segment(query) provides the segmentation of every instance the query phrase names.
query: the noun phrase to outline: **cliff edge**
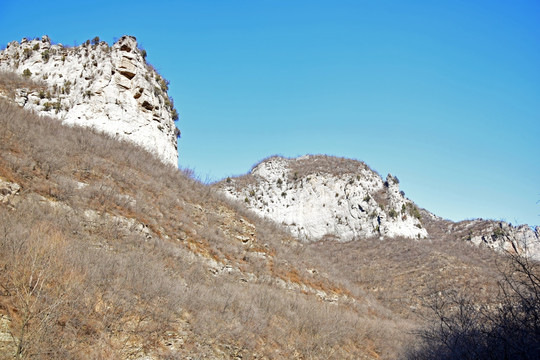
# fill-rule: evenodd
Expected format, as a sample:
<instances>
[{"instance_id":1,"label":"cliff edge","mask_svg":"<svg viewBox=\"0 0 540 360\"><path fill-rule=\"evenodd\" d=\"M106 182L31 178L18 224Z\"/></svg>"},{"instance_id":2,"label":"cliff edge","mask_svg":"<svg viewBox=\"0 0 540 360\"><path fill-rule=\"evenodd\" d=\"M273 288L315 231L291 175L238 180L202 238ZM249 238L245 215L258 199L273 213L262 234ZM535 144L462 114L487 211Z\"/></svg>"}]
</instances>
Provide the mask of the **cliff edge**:
<instances>
[{"instance_id":1,"label":"cliff edge","mask_svg":"<svg viewBox=\"0 0 540 360\"><path fill-rule=\"evenodd\" d=\"M154 154L164 163L176 166L178 161L177 140L179 131L174 124L178 117L171 98L167 95L168 83L145 60L146 52L138 48L135 36L122 36L112 47L96 38L79 46L67 47L60 44L52 44L48 36L32 40L22 39L20 43L16 41L9 43L5 49L0 52L0 71L17 73L28 79L45 84L41 89L16 88L13 99L21 107L61 119L63 123L91 127L122 139L132 141Z\"/></svg>"}]
</instances>

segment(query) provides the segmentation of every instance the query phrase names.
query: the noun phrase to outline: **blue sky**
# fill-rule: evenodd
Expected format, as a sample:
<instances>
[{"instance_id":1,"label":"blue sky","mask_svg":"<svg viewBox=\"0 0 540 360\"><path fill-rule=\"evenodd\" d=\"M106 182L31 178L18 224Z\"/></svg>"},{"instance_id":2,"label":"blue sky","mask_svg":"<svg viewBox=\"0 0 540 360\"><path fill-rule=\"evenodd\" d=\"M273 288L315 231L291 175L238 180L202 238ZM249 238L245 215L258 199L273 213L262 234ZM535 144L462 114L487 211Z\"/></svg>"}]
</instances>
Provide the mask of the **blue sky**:
<instances>
[{"instance_id":1,"label":"blue sky","mask_svg":"<svg viewBox=\"0 0 540 360\"><path fill-rule=\"evenodd\" d=\"M85 2L63 1L0 1L0 46L11 41L48 34L53 41L74 46L96 36L111 43L126 33L135 36L148 53L148 59L170 83L170 91L180 115L180 166L194 169L202 180L212 180L247 172L253 164L270 155L299 156L307 153L336 155L362 160L384 176L389 172L400 177L402 190L417 204L447 219L458 220L477 217L502 219L515 223L540 224L540 31L540 1L315 1L268 0L232 1L101 1Z\"/></svg>"}]
</instances>

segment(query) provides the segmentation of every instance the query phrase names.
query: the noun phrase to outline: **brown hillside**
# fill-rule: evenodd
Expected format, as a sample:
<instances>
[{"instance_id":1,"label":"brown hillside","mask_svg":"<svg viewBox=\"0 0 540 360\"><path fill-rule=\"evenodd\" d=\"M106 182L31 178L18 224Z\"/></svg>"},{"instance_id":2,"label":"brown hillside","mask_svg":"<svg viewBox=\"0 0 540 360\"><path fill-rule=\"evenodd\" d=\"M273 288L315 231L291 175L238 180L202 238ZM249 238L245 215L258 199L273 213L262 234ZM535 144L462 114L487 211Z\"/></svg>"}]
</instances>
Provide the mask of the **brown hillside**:
<instances>
[{"instance_id":1,"label":"brown hillside","mask_svg":"<svg viewBox=\"0 0 540 360\"><path fill-rule=\"evenodd\" d=\"M366 239L345 244L328 241L302 245L280 228L243 210L240 205L225 200L186 171L172 170L138 147L86 129L62 126L58 121L28 113L5 100L0 100L0 335L0 358L49 358L78 359L161 358L326 359L397 359L415 340L414 330L422 326L430 296L445 296L441 290L472 292L485 299L496 291L496 254L459 242ZM1 75L0 86L6 87L7 77Z\"/></svg>"}]
</instances>

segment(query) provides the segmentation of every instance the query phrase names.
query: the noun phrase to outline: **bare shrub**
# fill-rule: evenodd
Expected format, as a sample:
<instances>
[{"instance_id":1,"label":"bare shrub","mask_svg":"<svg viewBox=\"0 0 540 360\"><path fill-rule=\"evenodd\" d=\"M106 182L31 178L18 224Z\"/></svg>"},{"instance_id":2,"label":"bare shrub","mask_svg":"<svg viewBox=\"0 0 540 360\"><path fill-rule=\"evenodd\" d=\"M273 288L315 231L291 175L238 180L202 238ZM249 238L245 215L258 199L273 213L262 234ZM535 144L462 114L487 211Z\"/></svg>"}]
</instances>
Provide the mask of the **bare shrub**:
<instances>
[{"instance_id":1,"label":"bare shrub","mask_svg":"<svg viewBox=\"0 0 540 360\"><path fill-rule=\"evenodd\" d=\"M13 222L3 209L0 209L0 216L3 220L0 247L0 266L3 270L0 276L0 307L10 318L10 334L15 348L13 358L31 358L50 357L63 349L56 348L54 325L63 314L63 310L71 300L70 293L71 289L76 286L77 276L64 260L67 256L68 245L62 233L46 222L37 222L28 229L25 222ZM24 210L31 211L35 209L27 208Z\"/></svg>"},{"instance_id":2,"label":"bare shrub","mask_svg":"<svg viewBox=\"0 0 540 360\"><path fill-rule=\"evenodd\" d=\"M486 288L485 297L490 295L492 269L489 256L473 248L440 242L366 239L345 244L328 241L306 245L294 239L281 227L252 214L239 204L228 200L200 181L188 170L179 171L165 166L151 154L134 145L88 129L62 126L58 121L28 113L0 99L0 176L21 186L17 201L8 207L0 203L0 269L2 287L0 314L9 317L15 345L11 356L53 358L140 358L144 356L183 358L194 355L211 358L228 357L352 359L363 358L399 358L403 346L414 338L409 331L418 325L419 305L426 295L426 283L439 282L450 288ZM40 287L18 287L33 290L26 302L33 305L29 322L22 322L25 302L16 296L19 276L26 276L23 285L32 273L47 274ZM361 170L362 163L344 160L343 169ZM36 258L34 273L18 268Z\"/></svg>"},{"instance_id":3,"label":"bare shrub","mask_svg":"<svg viewBox=\"0 0 540 360\"><path fill-rule=\"evenodd\" d=\"M501 268L500 292L497 297L488 302L480 302L471 294L454 292L442 298L435 297L430 306L436 318L436 322L420 333L424 341L420 348L410 352L408 359L538 359L540 355L540 268L538 263L515 254L510 254Z\"/></svg>"},{"instance_id":4,"label":"bare shrub","mask_svg":"<svg viewBox=\"0 0 540 360\"><path fill-rule=\"evenodd\" d=\"M21 76L13 72L0 71L0 92L6 93L10 98L14 98L16 89L26 89L34 91L41 90L45 90L46 86L43 82L39 82L32 80L27 77Z\"/></svg>"}]
</instances>

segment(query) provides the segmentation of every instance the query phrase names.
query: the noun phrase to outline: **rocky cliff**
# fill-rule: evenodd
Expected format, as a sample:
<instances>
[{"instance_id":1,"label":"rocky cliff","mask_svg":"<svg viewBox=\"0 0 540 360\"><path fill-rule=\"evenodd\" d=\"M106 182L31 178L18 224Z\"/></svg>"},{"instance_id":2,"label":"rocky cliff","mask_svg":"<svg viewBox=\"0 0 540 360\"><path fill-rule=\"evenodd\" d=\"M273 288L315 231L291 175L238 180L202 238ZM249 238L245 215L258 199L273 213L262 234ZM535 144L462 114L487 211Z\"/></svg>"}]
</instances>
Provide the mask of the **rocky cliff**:
<instances>
[{"instance_id":1,"label":"rocky cliff","mask_svg":"<svg viewBox=\"0 0 540 360\"><path fill-rule=\"evenodd\" d=\"M540 260L540 227L531 228L527 225L519 225L515 226L509 223L502 221L479 219L466 220L457 222L446 220L436 216L422 209L422 222L428 231L431 238L438 238L442 239L467 241L479 246L486 246L497 251L516 253L525 255L535 259Z\"/></svg>"},{"instance_id":2,"label":"rocky cliff","mask_svg":"<svg viewBox=\"0 0 540 360\"><path fill-rule=\"evenodd\" d=\"M540 228L533 229L526 225L514 226L505 222L479 219L457 222L448 221L418 207L399 190L399 179L389 174L384 180L364 163L355 160L319 155L307 155L294 159L271 157L254 166L250 173L241 177L227 179L216 184L219 190L229 197L239 200L256 213L285 226L294 235L302 240L313 241L328 238L344 241L368 237L440 238L469 241L476 245L483 245L499 251L517 252L540 260Z\"/></svg>"},{"instance_id":3,"label":"rocky cliff","mask_svg":"<svg viewBox=\"0 0 540 360\"><path fill-rule=\"evenodd\" d=\"M419 212L415 205L400 192L398 179L390 175L384 180L366 165L360 161L323 156L307 156L295 159L287 159L280 157L269 158L254 167L250 174L240 178L228 179L218 184L221 190L230 197L242 200L252 211L286 226L293 234L304 240L312 241L327 238L334 238L341 241L348 241L358 237L392 237L423 238L429 235L421 223Z\"/></svg>"},{"instance_id":4,"label":"rocky cliff","mask_svg":"<svg viewBox=\"0 0 540 360\"><path fill-rule=\"evenodd\" d=\"M64 123L92 127L122 139L126 139L140 145L147 150L153 153L165 163L177 166L177 136L179 132L174 122L177 118L176 110L167 93L167 82L145 60L146 53L138 48L136 40L133 36L123 36L112 47L96 38L77 47L67 47L60 44L53 44L46 35L40 39L15 41L8 44L6 48L0 52L0 71L15 72L29 79L41 82L46 86L40 90L33 90L25 88L16 89L14 99L19 105L31 110L61 119Z\"/></svg>"}]
</instances>

